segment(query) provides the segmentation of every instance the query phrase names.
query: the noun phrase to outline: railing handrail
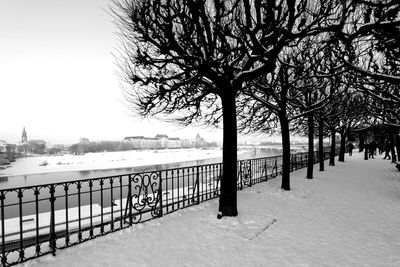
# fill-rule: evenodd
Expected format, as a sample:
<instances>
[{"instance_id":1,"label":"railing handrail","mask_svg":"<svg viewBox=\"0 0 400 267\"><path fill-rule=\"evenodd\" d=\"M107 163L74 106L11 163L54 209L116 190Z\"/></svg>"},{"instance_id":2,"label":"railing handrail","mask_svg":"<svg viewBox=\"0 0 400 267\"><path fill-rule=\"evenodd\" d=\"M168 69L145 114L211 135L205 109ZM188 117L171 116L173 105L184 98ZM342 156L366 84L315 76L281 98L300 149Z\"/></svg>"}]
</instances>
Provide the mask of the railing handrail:
<instances>
[{"instance_id":1,"label":"railing handrail","mask_svg":"<svg viewBox=\"0 0 400 267\"><path fill-rule=\"evenodd\" d=\"M154 169L143 171L122 173L117 175L102 176L98 177L82 179L70 180L61 181L52 183L41 183L33 185L29 185L21 187L13 187L0 189L0 192L4 191L8 191L29 189L35 187L44 187L54 185L52 186L57 186L62 185L67 183L86 182L93 180L98 180L114 178L118 178L122 176L139 175L145 173L149 173L163 171L173 171L192 168L209 166L212 165L219 165L223 163L222 161L220 162L212 163L196 165L192 165L175 168L171 168L158 170ZM282 157L284 156L281 154L279 155L275 155L264 157L258 157L254 158L244 159L237 160L237 162L248 160L270 159ZM290 153L290 155L304 154L308 154L308 152L299 152L295 153ZM135 168L145 167L143 166L138 166ZM314 153L318 151L319 150L314 150ZM328 147L324 147L324 149L326 148Z\"/></svg>"}]
</instances>

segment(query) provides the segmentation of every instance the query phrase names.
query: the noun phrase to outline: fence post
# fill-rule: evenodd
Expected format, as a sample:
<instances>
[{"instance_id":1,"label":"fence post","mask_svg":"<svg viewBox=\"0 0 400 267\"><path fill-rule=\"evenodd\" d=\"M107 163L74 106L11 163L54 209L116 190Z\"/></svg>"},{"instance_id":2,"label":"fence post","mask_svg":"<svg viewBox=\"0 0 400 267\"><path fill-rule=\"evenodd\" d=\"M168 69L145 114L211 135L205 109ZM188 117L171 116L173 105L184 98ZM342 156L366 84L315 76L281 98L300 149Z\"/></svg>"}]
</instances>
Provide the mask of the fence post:
<instances>
[{"instance_id":1,"label":"fence post","mask_svg":"<svg viewBox=\"0 0 400 267\"><path fill-rule=\"evenodd\" d=\"M278 175L278 169L277 160L277 156L275 159L275 177L279 176Z\"/></svg>"},{"instance_id":2,"label":"fence post","mask_svg":"<svg viewBox=\"0 0 400 267\"><path fill-rule=\"evenodd\" d=\"M290 172L293 172L294 168L294 162L293 158L295 158L293 156L295 155L291 154L290 155Z\"/></svg>"},{"instance_id":3,"label":"fence post","mask_svg":"<svg viewBox=\"0 0 400 267\"><path fill-rule=\"evenodd\" d=\"M197 166L196 177L196 182L194 186L195 186L195 189L197 186L197 203L199 206L200 202L200 196L199 179L200 175L199 170L199 166Z\"/></svg>"},{"instance_id":4,"label":"fence post","mask_svg":"<svg viewBox=\"0 0 400 267\"><path fill-rule=\"evenodd\" d=\"M264 163L265 177L265 181L269 180L268 179L268 175L267 170L268 170L267 165L267 160L268 159L264 158Z\"/></svg>"},{"instance_id":5,"label":"fence post","mask_svg":"<svg viewBox=\"0 0 400 267\"><path fill-rule=\"evenodd\" d=\"M23 218L22 220L23 215L23 211L22 207L23 203L22 200L23 196L23 192L21 188L19 188L18 191L18 198L19 216L19 251L19 256L22 262L24 259L24 252L23 235Z\"/></svg>"},{"instance_id":6,"label":"fence post","mask_svg":"<svg viewBox=\"0 0 400 267\"><path fill-rule=\"evenodd\" d=\"M128 196L127 201L129 201L129 213L128 211L129 217L129 226L132 226L133 223L132 214L132 183L131 175L129 175L128 188Z\"/></svg>"},{"instance_id":7,"label":"fence post","mask_svg":"<svg viewBox=\"0 0 400 267\"><path fill-rule=\"evenodd\" d=\"M55 201L56 199L54 195L55 191L54 185L50 185L50 210L50 242L51 252L54 257L56 254L56 243L55 224Z\"/></svg>"},{"instance_id":8,"label":"fence post","mask_svg":"<svg viewBox=\"0 0 400 267\"><path fill-rule=\"evenodd\" d=\"M100 205L103 206L103 192L104 180L102 179L101 178L99 183L100 185ZM101 220L100 232L103 236L104 230L104 222L103 209L101 209L101 216L100 218ZM79 202L79 214L81 213L80 209L81 205L80 200ZM81 230L81 226L80 225L79 230ZM80 191L78 191L79 193L80 195ZM81 217L80 215L79 217ZM81 231L80 232L81 234Z\"/></svg>"},{"instance_id":9,"label":"fence post","mask_svg":"<svg viewBox=\"0 0 400 267\"><path fill-rule=\"evenodd\" d=\"M243 188L243 179L242 175L243 177L242 168L242 161L239 161L240 165L239 171L240 183L240 190L244 189Z\"/></svg>"},{"instance_id":10,"label":"fence post","mask_svg":"<svg viewBox=\"0 0 400 267\"><path fill-rule=\"evenodd\" d=\"M159 194L160 208L160 212L159 217L162 217L163 215L163 204L162 189L162 173L163 172L159 171L159 181L160 179L159 188Z\"/></svg>"},{"instance_id":11,"label":"fence post","mask_svg":"<svg viewBox=\"0 0 400 267\"><path fill-rule=\"evenodd\" d=\"M1 205L1 221L2 239L2 245L1 243L2 248L2 252L1 265L4 266L6 265L7 259L5 247L5 228L4 209L4 204L5 196L4 191L1 191L1 197L0 195Z\"/></svg>"},{"instance_id":12,"label":"fence post","mask_svg":"<svg viewBox=\"0 0 400 267\"><path fill-rule=\"evenodd\" d=\"M253 172L252 171L252 160L249 160L249 181L250 179L249 184L250 188L252 185Z\"/></svg>"},{"instance_id":13,"label":"fence post","mask_svg":"<svg viewBox=\"0 0 400 267\"><path fill-rule=\"evenodd\" d=\"M301 151L300 156L301 156L300 159L301 164L301 168L303 168L303 154Z\"/></svg>"}]
</instances>

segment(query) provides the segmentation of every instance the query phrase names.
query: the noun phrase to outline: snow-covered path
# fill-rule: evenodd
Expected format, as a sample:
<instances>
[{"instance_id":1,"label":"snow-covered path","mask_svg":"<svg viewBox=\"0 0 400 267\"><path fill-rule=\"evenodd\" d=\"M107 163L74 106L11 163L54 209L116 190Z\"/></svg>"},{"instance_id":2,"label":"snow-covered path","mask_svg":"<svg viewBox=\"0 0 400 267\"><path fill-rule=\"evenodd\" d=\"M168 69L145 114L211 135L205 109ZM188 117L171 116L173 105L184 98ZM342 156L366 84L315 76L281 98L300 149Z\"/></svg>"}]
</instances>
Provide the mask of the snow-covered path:
<instances>
[{"instance_id":1,"label":"snow-covered path","mask_svg":"<svg viewBox=\"0 0 400 267\"><path fill-rule=\"evenodd\" d=\"M391 163L378 156L374 159L366 161L362 160L362 154L354 153L352 157L346 156L346 163L337 162L335 167L326 166L326 172L319 172L316 164L315 178L311 180L305 179L306 169L300 170L292 174L292 191L287 192L280 190L280 177L244 190L238 193L239 217L216 220L218 200L210 201L143 224L138 225L64 250L57 250L57 257L47 256L26 263L27 266L211 266L400 266L400 174Z\"/></svg>"}]
</instances>

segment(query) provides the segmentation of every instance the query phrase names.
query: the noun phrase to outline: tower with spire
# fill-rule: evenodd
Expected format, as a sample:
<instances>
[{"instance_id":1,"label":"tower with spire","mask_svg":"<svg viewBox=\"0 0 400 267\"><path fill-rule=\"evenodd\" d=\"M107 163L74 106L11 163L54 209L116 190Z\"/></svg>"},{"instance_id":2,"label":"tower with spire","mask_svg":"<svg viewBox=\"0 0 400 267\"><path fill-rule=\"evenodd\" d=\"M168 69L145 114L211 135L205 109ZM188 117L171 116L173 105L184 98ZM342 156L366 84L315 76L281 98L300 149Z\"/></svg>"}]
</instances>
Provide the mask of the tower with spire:
<instances>
[{"instance_id":1,"label":"tower with spire","mask_svg":"<svg viewBox=\"0 0 400 267\"><path fill-rule=\"evenodd\" d=\"M24 125L23 129L21 141L22 144L26 144L28 142L26 130Z\"/></svg>"}]
</instances>

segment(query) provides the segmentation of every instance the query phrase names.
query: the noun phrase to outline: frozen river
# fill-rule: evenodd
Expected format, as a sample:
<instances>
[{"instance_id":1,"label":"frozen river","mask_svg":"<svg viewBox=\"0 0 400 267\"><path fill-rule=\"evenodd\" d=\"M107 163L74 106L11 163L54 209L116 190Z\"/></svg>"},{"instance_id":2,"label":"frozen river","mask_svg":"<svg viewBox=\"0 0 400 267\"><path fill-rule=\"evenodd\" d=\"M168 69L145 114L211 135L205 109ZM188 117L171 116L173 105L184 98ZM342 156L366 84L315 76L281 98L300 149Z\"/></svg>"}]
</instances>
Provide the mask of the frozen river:
<instances>
[{"instance_id":1,"label":"frozen river","mask_svg":"<svg viewBox=\"0 0 400 267\"><path fill-rule=\"evenodd\" d=\"M173 168L221 162L222 151L219 147L212 149L188 149L135 151L93 153L88 153L84 155L71 155L30 157L22 158L11 164L11 167L0 171L0 189L24 186L75 180L125 174L135 172ZM255 149L253 148L241 149L238 152L238 158L268 156L280 154L281 149L272 147L273 148ZM48 164L43 166L44 161Z\"/></svg>"}]
</instances>

